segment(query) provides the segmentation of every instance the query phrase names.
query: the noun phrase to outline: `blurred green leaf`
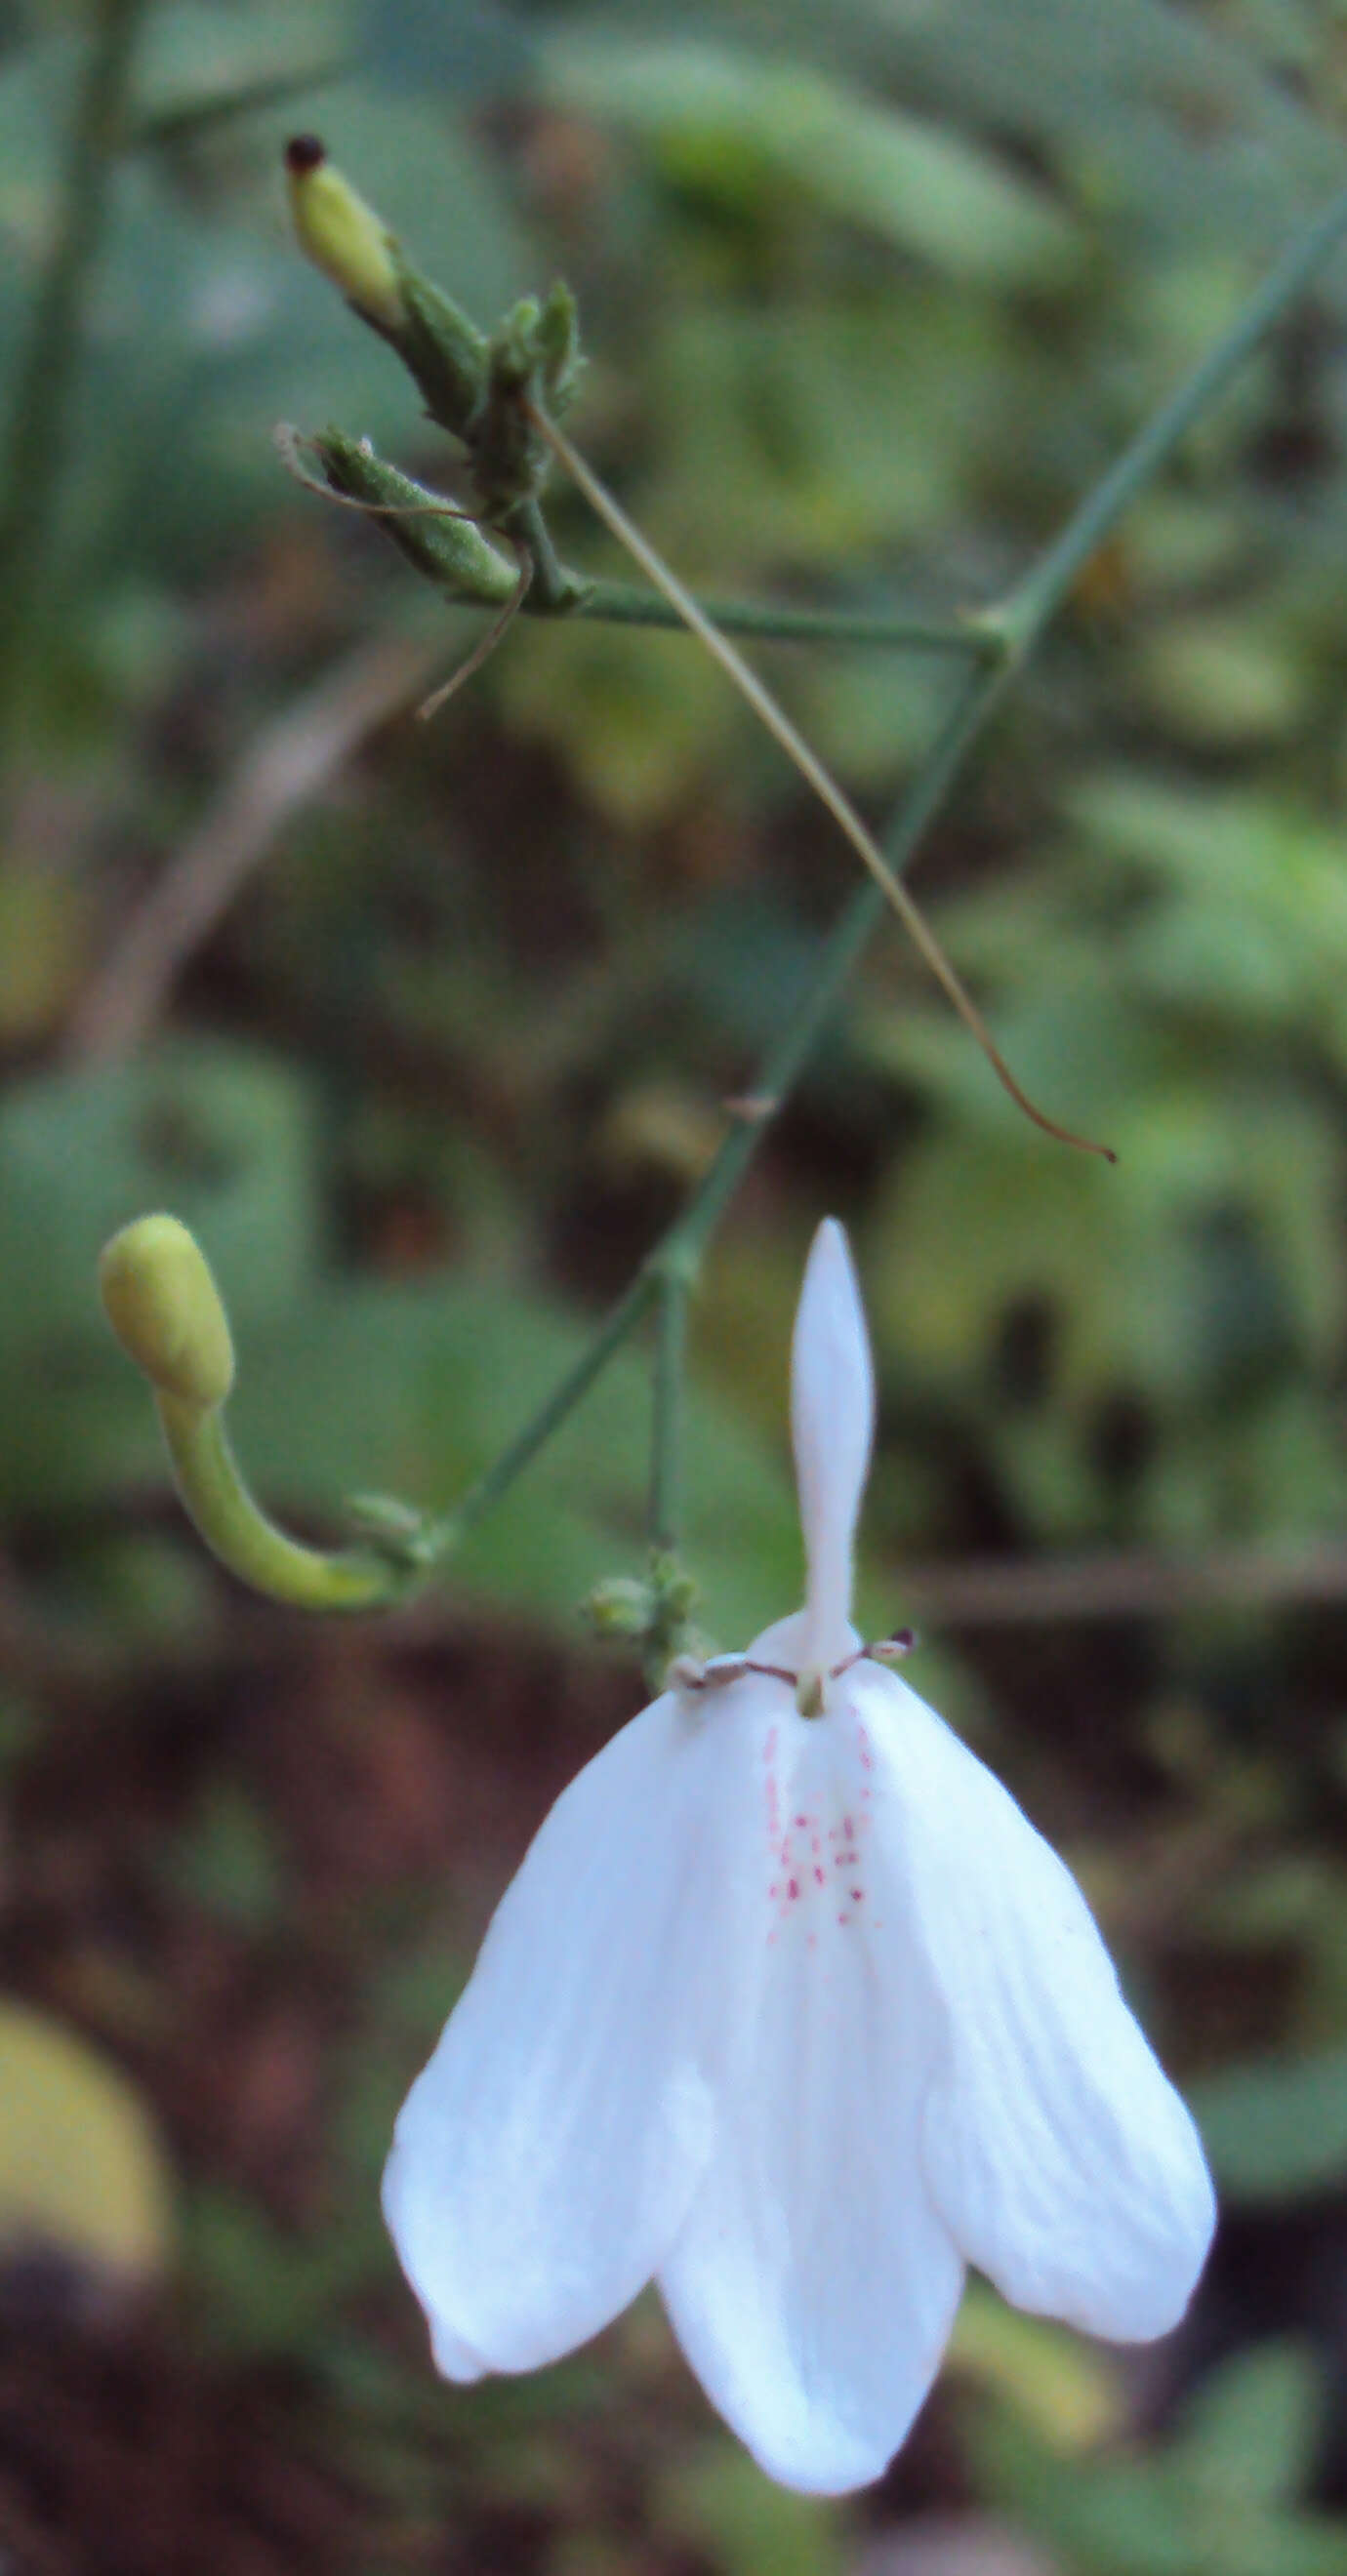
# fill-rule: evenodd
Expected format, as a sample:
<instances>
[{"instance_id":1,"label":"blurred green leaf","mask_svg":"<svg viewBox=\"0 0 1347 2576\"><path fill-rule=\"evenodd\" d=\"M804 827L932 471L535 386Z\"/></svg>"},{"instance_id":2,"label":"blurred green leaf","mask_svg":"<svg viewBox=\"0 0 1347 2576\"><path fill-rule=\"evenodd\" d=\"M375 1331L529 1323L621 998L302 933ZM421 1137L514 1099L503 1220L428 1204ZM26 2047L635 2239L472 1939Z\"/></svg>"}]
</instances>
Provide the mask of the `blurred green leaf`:
<instances>
[{"instance_id":1,"label":"blurred green leaf","mask_svg":"<svg viewBox=\"0 0 1347 2576\"><path fill-rule=\"evenodd\" d=\"M1282 2343L1255 2350L1227 2364L1192 2400L1184 2417L1183 2458L1187 2474L1210 2493L1214 2506L1223 2514L1255 2513L1290 2502L1303 2491L1312 2466L1323 2414L1321 2375L1311 2355L1301 2347Z\"/></svg>"},{"instance_id":2,"label":"blurred green leaf","mask_svg":"<svg viewBox=\"0 0 1347 2576\"><path fill-rule=\"evenodd\" d=\"M258 1935L271 1929L284 1917L287 1903L287 1875L284 1856L268 1816L240 1788L220 1778L208 1786L191 1821L165 1847L162 1857L163 1875L183 1898L220 1922Z\"/></svg>"},{"instance_id":3,"label":"blurred green leaf","mask_svg":"<svg viewBox=\"0 0 1347 2576\"><path fill-rule=\"evenodd\" d=\"M357 2287L391 2269L393 2261L372 2198L344 2211L342 2226L325 2229L320 2236L303 2236L278 2226L256 2203L233 2190L200 2185L191 2193L184 2211L184 2260L195 2294L199 2333L211 2349L232 2358L320 2356L340 2304Z\"/></svg>"},{"instance_id":4,"label":"blurred green leaf","mask_svg":"<svg viewBox=\"0 0 1347 2576\"><path fill-rule=\"evenodd\" d=\"M1185 2414L1178 2438L1152 2455L1079 2464L1066 2476L1059 2460L1005 2413L984 2420L976 2439L987 2491L1003 2503L1012 2501L1030 2529L1044 2539L1079 2576L1235 2576L1333 2576L1347 2549L1347 2523L1297 2508L1317 2422L1321 2379L1308 2355L1293 2346L1275 2346L1234 2359L1203 2386Z\"/></svg>"},{"instance_id":5,"label":"blurred green leaf","mask_svg":"<svg viewBox=\"0 0 1347 2576\"><path fill-rule=\"evenodd\" d=\"M607 35L590 32L553 38L548 57L553 92L566 104L658 135L671 167L681 180L743 195L758 193L766 174L839 220L853 223L964 278L1026 283L1060 279L1072 255L1072 228L1048 197L987 152L889 106L879 106L839 81L689 36L642 42L626 29Z\"/></svg>"},{"instance_id":6,"label":"blurred green leaf","mask_svg":"<svg viewBox=\"0 0 1347 2576\"><path fill-rule=\"evenodd\" d=\"M669 2534L712 2552L715 2566L727 2576L840 2576L845 2560L835 2509L821 2499L795 2494L768 2481L754 2462L726 2440L706 2442L666 2481L659 2511L660 2523Z\"/></svg>"},{"instance_id":7,"label":"blurred green leaf","mask_svg":"<svg viewBox=\"0 0 1347 2576\"><path fill-rule=\"evenodd\" d=\"M448 12L439 0L360 0L356 18L363 62L373 77L391 89L419 89L431 83L437 91L475 100L520 87L530 71L533 51L532 30L524 14L500 0L461 0Z\"/></svg>"},{"instance_id":8,"label":"blurred green leaf","mask_svg":"<svg viewBox=\"0 0 1347 2576\"><path fill-rule=\"evenodd\" d=\"M1240 2202L1279 2204L1339 2186L1347 2175L1347 2046L1335 2046L1298 2057L1278 2055L1231 2066L1196 2083L1189 2093L1218 2181L1225 2192Z\"/></svg>"}]
</instances>

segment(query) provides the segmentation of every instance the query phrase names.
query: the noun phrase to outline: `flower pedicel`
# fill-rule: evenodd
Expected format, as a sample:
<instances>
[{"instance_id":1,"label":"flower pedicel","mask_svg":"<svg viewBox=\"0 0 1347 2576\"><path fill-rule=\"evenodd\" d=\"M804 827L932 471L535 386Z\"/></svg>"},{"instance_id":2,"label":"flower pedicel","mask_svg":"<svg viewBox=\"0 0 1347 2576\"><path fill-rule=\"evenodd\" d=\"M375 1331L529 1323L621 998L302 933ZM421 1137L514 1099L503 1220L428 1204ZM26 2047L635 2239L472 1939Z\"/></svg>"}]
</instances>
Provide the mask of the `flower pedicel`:
<instances>
[{"instance_id":1,"label":"flower pedicel","mask_svg":"<svg viewBox=\"0 0 1347 2576\"><path fill-rule=\"evenodd\" d=\"M1202 2267L1214 2223L1213 2191L1194 2126L1121 1997L1113 1968L1077 1884L996 1779L894 1672L867 1655L849 1621L852 1539L873 1436L873 1384L865 1324L843 1231L821 1226L806 1271L793 1344L792 1423L807 1563L806 1607L765 1630L746 1654L686 1669L586 1767L549 1814L493 1919L471 1982L401 2113L385 2180L384 2208L404 2269L427 2313L438 2367L456 2381L546 2364L596 2333L654 2277L686 2358L716 2405L770 2475L798 2489L837 2493L877 2479L904 2438L936 2374L971 2261L1014 2303L1114 2341L1147 2341L1178 2322Z\"/></svg>"}]
</instances>

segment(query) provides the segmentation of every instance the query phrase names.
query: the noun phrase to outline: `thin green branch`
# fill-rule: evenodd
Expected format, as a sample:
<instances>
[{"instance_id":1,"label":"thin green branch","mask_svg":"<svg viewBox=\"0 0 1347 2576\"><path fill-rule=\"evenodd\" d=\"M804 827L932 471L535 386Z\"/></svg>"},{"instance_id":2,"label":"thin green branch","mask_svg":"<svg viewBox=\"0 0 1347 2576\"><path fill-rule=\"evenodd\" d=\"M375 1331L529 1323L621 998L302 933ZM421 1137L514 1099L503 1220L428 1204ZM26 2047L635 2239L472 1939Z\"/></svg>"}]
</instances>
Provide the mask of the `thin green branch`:
<instances>
[{"instance_id":1,"label":"thin green branch","mask_svg":"<svg viewBox=\"0 0 1347 2576\"><path fill-rule=\"evenodd\" d=\"M279 424L274 439L287 470L306 487L373 518L418 574L444 591L453 607L497 609L509 576L499 551L465 504L449 499L402 473L362 442L331 430L308 440L287 424ZM954 655L966 661L1004 658L1007 641L974 616L941 622L899 610L861 611L832 607L799 607L767 601L699 600L700 611L724 632L799 644L837 643ZM537 511L514 515L510 532L527 550L535 572L522 605L523 614L540 619L575 619L684 632L687 624L676 607L656 589L621 581L594 580L558 562ZM322 468L321 481L301 461L307 448Z\"/></svg>"},{"instance_id":2,"label":"thin green branch","mask_svg":"<svg viewBox=\"0 0 1347 2576\"><path fill-rule=\"evenodd\" d=\"M783 603L709 599L698 596L698 604L706 618L723 632L779 642L849 644L964 657L973 660L1000 658L1004 643L975 619L945 622L902 612L793 607ZM596 622L679 631L687 630L677 611L655 591L615 581L596 581L568 615ZM527 613L546 616L552 611L536 601Z\"/></svg>"},{"instance_id":3,"label":"thin green branch","mask_svg":"<svg viewBox=\"0 0 1347 2576\"><path fill-rule=\"evenodd\" d=\"M104 1252L101 1277L109 1316L130 1354L151 1378L185 1502L214 1552L263 1592L308 1608L370 1607L401 1599L485 1516L564 1421L653 1304L658 1310L651 1516L664 1600L684 1619L689 1604L667 1588L683 1579L671 1555L679 1506L686 1309L706 1245L757 1148L761 1131L788 1097L807 1059L822 1040L851 973L886 908L887 886L873 875L855 890L824 945L799 1000L762 1060L753 1092L731 1106L732 1123L699 1185L626 1291L531 1420L449 1514L426 1522L397 1504L374 1500L363 1508L370 1547L329 1554L302 1548L268 1522L249 1494L230 1453L222 1416L234 1369L227 1321L200 1251L174 1219L152 1216L125 1230ZM988 659L963 675L940 730L884 837L886 870L903 871L1079 570L1147 479L1167 460L1195 419L1347 229L1347 190L1301 236L1224 337L1118 460L1002 606L981 619ZM136 0L120 0L120 14L132 18Z\"/></svg>"},{"instance_id":4,"label":"thin green branch","mask_svg":"<svg viewBox=\"0 0 1347 2576\"><path fill-rule=\"evenodd\" d=\"M686 1350L691 1273L686 1262L665 1258L658 1266L650 1495L650 1541L652 1549L674 1555L679 1545L683 1494L683 1423Z\"/></svg>"},{"instance_id":5,"label":"thin green branch","mask_svg":"<svg viewBox=\"0 0 1347 2576\"><path fill-rule=\"evenodd\" d=\"M966 676L882 843L890 870L904 870L1078 573L1146 482L1167 462L1207 403L1217 395L1338 242L1347 226L1347 189L1298 238L1225 335L1119 457L1001 608L981 620L998 657ZM692 1282L708 1242L753 1157L765 1126L784 1103L824 1032L860 956L888 906L880 885L868 879L852 894L823 948L807 990L763 1059L755 1081L702 1180L625 1295L615 1306L544 1406L454 1512L425 1530L427 1560L445 1555L504 1493L601 1372L644 1314L670 1263Z\"/></svg>"},{"instance_id":6,"label":"thin green branch","mask_svg":"<svg viewBox=\"0 0 1347 2576\"><path fill-rule=\"evenodd\" d=\"M691 1263L694 1275L719 1222L754 1157L764 1128L788 1100L802 1071L826 1033L854 969L888 907L885 892L877 882L868 879L856 889L823 946L809 984L762 1059L754 1081L705 1175L652 1258L656 1264L673 1256ZM885 836L884 847L891 870L905 869L954 781L998 691L999 675L988 673L967 679L956 695L948 715Z\"/></svg>"},{"instance_id":7,"label":"thin green branch","mask_svg":"<svg viewBox=\"0 0 1347 2576\"><path fill-rule=\"evenodd\" d=\"M657 1282L650 1266L641 1269L549 1397L492 1466L467 1491L450 1513L421 1525L420 1544L424 1564L444 1558L491 1509L569 1415L654 1301Z\"/></svg>"},{"instance_id":8,"label":"thin green branch","mask_svg":"<svg viewBox=\"0 0 1347 2576\"><path fill-rule=\"evenodd\" d=\"M147 0L99 0L94 10L84 74L67 149L51 257L37 294L18 371L0 471L0 715L12 722L40 593L61 469L71 388L80 352L84 308L105 224L111 173L123 134L135 39Z\"/></svg>"},{"instance_id":9,"label":"thin green branch","mask_svg":"<svg viewBox=\"0 0 1347 2576\"><path fill-rule=\"evenodd\" d=\"M537 427L595 511L664 595L692 634L703 644L837 824L870 875L876 880L906 931L1005 1090L1028 1119L1059 1142L1114 1160L1113 1149L1078 1135L1043 1112L1027 1094L1000 1051L982 1015L919 910L891 868L855 806L759 674L744 659L734 642L721 632L559 428L527 405Z\"/></svg>"}]
</instances>

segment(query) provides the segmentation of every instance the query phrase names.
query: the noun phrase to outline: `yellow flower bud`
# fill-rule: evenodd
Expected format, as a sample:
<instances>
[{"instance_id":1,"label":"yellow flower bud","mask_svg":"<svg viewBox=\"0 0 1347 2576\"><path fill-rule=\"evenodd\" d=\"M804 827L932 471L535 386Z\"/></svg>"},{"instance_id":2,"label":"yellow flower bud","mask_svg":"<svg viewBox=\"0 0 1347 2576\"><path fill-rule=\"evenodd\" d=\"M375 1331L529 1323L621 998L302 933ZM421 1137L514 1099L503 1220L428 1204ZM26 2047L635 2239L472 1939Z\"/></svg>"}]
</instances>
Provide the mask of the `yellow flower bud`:
<instances>
[{"instance_id":1,"label":"yellow flower bud","mask_svg":"<svg viewBox=\"0 0 1347 2576\"><path fill-rule=\"evenodd\" d=\"M288 192L296 237L306 256L330 278L358 311L385 330L397 331L407 319L394 253L394 238L379 217L328 160L322 142L310 135L291 139L285 153Z\"/></svg>"},{"instance_id":2,"label":"yellow flower bud","mask_svg":"<svg viewBox=\"0 0 1347 2576\"><path fill-rule=\"evenodd\" d=\"M107 1317L124 1348L160 1392L207 1412L223 1403L233 1383L234 1357L227 1318L207 1261L188 1229L172 1215L156 1214L138 1219L114 1236L104 1248L99 1265L100 1288Z\"/></svg>"}]
</instances>

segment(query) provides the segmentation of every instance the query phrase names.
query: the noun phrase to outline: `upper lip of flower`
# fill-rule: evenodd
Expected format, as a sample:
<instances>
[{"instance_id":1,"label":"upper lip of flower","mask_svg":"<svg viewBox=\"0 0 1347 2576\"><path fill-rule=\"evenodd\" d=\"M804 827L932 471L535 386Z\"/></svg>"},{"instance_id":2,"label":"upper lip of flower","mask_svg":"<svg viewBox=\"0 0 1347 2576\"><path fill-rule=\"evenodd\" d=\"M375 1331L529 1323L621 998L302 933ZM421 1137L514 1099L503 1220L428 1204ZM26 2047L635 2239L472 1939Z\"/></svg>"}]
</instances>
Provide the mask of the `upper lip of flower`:
<instances>
[{"instance_id":1,"label":"upper lip of flower","mask_svg":"<svg viewBox=\"0 0 1347 2576\"><path fill-rule=\"evenodd\" d=\"M1076 1882L988 1771L898 1677L867 1658L849 1621L852 1539L872 1439L873 1389L863 1315L841 1227L821 1228L806 1271L793 1350L792 1415L807 1559L805 1607L635 1718L573 1782L544 1824L494 1919L471 1983L400 2116L384 2204L404 2264L431 2318L439 2366L456 2379L552 2359L606 2323L653 2274L693 2368L762 2464L787 2484L836 2491L879 2476L930 2386L970 2259L1020 2304L1120 2339L1147 2339L1176 2322L1205 2256L1215 2209L1193 2124L1136 2027Z\"/></svg>"}]
</instances>

